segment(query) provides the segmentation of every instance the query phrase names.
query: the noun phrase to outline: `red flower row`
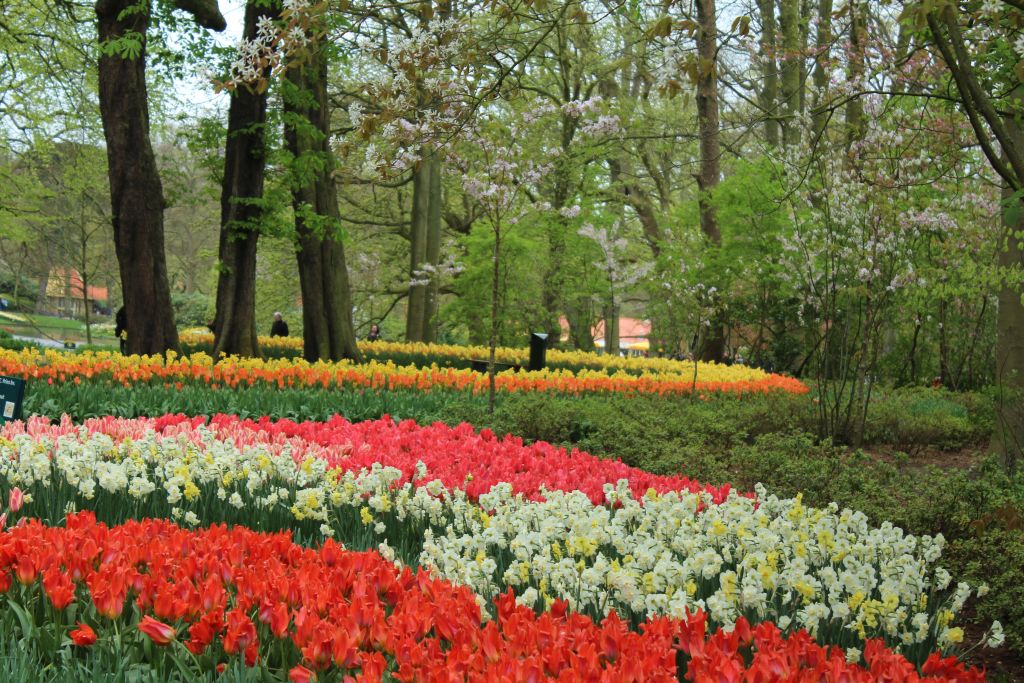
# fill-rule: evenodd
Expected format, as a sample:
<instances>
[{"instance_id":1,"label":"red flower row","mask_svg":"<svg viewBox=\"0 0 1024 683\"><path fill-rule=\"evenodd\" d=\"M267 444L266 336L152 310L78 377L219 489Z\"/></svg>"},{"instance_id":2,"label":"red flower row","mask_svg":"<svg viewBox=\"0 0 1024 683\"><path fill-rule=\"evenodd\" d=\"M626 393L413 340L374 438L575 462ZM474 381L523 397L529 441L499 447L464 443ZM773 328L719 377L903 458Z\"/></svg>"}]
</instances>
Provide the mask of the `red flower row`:
<instances>
[{"instance_id":1,"label":"red flower row","mask_svg":"<svg viewBox=\"0 0 1024 683\"><path fill-rule=\"evenodd\" d=\"M421 427L411 420L396 423L386 416L378 420L352 423L339 416L324 422L261 419L257 421L244 420L232 415L217 415L209 419L209 427L221 439L230 439L239 445L265 444L277 452L287 447L298 462L309 456L325 459L331 466L357 472L376 463L400 469L408 482L415 475L417 462L423 462L427 469L426 481L437 479L450 489L463 489L474 499L500 482L508 482L515 492L539 499L541 489L584 492L596 505L605 501L604 486L625 478L637 498L652 488L659 492L673 491L708 492L717 503L727 498L731 486L711 487L681 476L658 476L627 465L618 460L601 459L576 449L569 451L541 441L526 445L522 439L511 436L498 438L488 428L477 432L467 423L453 428L441 423ZM148 431L200 440L196 428L207 422L205 417L191 418L179 415L169 415L158 418L125 419L109 417L87 420L84 424L89 431L105 433L117 439L141 437ZM8 438L24 430L38 437L77 433L79 428L66 418L57 426L37 417L26 425L14 422L0 429L0 434Z\"/></svg>"},{"instance_id":2,"label":"red flower row","mask_svg":"<svg viewBox=\"0 0 1024 683\"><path fill-rule=\"evenodd\" d=\"M85 621L67 635L82 648L96 645L111 620L122 618L127 599L133 599L143 616L136 628L158 645L174 646L177 640L195 654L210 652L220 659L239 656L250 666L260 661L290 671L291 681L310 681L314 671L335 667L369 681L381 680L385 672L398 681L514 681L555 679L563 681L676 681L676 652L687 665L687 681L850 681L983 680L982 673L966 670L953 659L930 658L921 679L906 660L872 641L864 651L869 670L845 662L842 650L821 648L804 633L783 640L777 628L764 624L753 630L742 619L731 633L706 634L703 614L679 621L660 617L645 624L642 633L631 632L613 612L599 625L557 603L541 616L516 604L511 592L497 599L497 618L481 626L479 606L470 590L397 567L374 553L349 553L330 540L317 550L294 545L287 534L261 534L242 528L187 531L165 521L146 520L108 529L87 512L67 517L67 528L54 528L31 522L0 533L0 591L8 592L16 579L30 596L39 578L49 601L59 611L87 594L93 609L79 609ZM284 641L293 644L284 655L272 644Z\"/></svg>"}]
</instances>

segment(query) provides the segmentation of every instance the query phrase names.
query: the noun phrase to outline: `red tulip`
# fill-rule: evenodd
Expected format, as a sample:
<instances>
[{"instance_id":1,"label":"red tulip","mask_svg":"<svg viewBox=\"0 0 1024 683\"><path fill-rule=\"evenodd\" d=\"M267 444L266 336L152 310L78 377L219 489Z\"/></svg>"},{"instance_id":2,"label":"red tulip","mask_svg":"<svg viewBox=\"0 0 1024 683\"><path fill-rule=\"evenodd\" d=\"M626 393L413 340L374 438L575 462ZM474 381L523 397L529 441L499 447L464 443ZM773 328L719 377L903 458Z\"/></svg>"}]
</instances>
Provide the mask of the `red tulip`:
<instances>
[{"instance_id":1,"label":"red tulip","mask_svg":"<svg viewBox=\"0 0 1024 683\"><path fill-rule=\"evenodd\" d=\"M174 639L176 635L176 629L147 615L140 620L137 628L146 635L155 643L161 646L165 646L171 643Z\"/></svg>"},{"instance_id":2,"label":"red tulip","mask_svg":"<svg viewBox=\"0 0 1024 683\"><path fill-rule=\"evenodd\" d=\"M288 675L290 683L310 683L316 680L316 676L313 671L301 665L297 665L290 670Z\"/></svg>"},{"instance_id":3,"label":"red tulip","mask_svg":"<svg viewBox=\"0 0 1024 683\"><path fill-rule=\"evenodd\" d=\"M81 647L88 647L94 644L97 640L97 636L94 630L88 625L78 622L77 628L68 634L74 644Z\"/></svg>"}]
</instances>

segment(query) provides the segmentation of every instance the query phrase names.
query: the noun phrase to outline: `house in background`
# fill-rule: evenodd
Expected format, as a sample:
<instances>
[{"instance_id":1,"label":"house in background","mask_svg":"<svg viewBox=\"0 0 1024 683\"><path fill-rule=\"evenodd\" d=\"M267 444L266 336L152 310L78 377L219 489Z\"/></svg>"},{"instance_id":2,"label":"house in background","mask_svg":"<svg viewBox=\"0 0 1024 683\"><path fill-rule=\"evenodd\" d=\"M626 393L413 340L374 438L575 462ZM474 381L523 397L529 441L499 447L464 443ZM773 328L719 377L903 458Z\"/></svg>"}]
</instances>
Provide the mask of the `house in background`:
<instances>
[{"instance_id":1,"label":"house in background","mask_svg":"<svg viewBox=\"0 0 1024 683\"><path fill-rule=\"evenodd\" d=\"M619 317L618 321L619 341L619 348L625 351L646 351L650 349L649 338L652 326L650 321L627 317ZM605 321L601 320L591 329L596 347L604 349L606 335L605 330Z\"/></svg>"},{"instance_id":2,"label":"house in background","mask_svg":"<svg viewBox=\"0 0 1024 683\"><path fill-rule=\"evenodd\" d=\"M107 287L89 285L85 288L80 274L76 269L56 267L50 270L45 282L41 283L40 290L46 296L40 297L37 307L43 312L70 318L80 318L85 316L85 304L83 293L87 294L91 314L100 314L109 315L109 291Z\"/></svg>"},{"instance_id":3,"label":"house in background","mask_svg":"<svg viewBox=\"0 0 1024 683\"><path fill-rule=\"evenodd\" d=\"M619 348L623 351L641 353L649 350L649 337L651 330L651 321L627 317L620 317L618 321L619 339ZM591 329L592 338L597 349L605 349L605 320L600 320ZM569 339L569 327L568 322L564 316L559 320L562 330L561 341L566 343Z\"/></svg>"}]
</instances>

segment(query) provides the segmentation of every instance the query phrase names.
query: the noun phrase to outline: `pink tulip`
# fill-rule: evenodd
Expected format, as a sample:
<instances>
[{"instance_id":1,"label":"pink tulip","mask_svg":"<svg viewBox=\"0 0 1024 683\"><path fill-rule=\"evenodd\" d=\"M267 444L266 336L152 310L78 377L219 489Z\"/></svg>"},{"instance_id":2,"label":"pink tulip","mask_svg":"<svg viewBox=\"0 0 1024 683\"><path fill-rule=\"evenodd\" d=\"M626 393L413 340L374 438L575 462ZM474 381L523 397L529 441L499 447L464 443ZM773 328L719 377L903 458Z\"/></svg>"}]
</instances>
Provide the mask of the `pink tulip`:
<instances>
[{"instance_id":1,"label":"pink tulip","mask_svg":"<svg viewBox=\"0 0 1024 683\"><path fill-rule=\"evenodd\" d=\"M9 491L8 507L12 513L18 513L24 504L24 495L19 487L14 487Z\"/></svg>"}]
</instances>

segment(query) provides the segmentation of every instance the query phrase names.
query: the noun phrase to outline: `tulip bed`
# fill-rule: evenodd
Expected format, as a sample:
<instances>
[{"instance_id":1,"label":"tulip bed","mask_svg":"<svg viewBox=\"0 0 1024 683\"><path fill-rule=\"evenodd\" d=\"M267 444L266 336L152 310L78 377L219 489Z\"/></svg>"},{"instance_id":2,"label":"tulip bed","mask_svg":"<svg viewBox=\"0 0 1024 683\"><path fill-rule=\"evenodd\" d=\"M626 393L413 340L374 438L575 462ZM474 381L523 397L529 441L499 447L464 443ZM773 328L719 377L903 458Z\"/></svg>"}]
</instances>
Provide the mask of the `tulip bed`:
<instances>
[{"instance_id":1,"label":"tulip bed","mask_svg":"<svg viewBox=\"0 0 1024 683\"><path fill-rule=\"evenodd\" d=\"M390 361L398 365L432 366L468 368L472 361L489 358L489 348L485 346L458 345L416 342L358 341L358 348L366 359L385 363ZM626 371L637 374L648 373L660 373L693 375L694 362L657 357L622 357L616 354L601 354L576 350L547 349L546 364L551 368L571 371L592 370L607 372ZM258 339L262 353L269 357L280 358L300 358L303 352L303 340L298 337L262 337ZM199 329L182 332L180 340L185 353L202 352L213 354L214 335ZM699 363L700 368L706 371L712 368L721 377L731 377L737 380L759 376L761 371L740 365L728 366ZM497 347L496 361L503 364L526 365L529 359L529 348Z\"/></svg>"},{"instance_id":2,"label":"tulip bed","mask_svg":"<svg viewBox=\"0 0 1024 683\"><path fill-rule=\"evenodd\" d=\"M97 523L89 512L69 515L63 528L49 527L34 521L0 534L0 585L11 605L1 621L7 634L39 639L41 631L66 648L123 650L154 645L147 669L165 680L168 672L196 673L215 670L233 657L297 683L312 680L321 672L358 675L358 680L439 681L464 680L522 681L546 679L596 681L676 681L682 662L689 680L779 680L788 679L850 681L984 680L982 673L967 671L954 659L934 654L922 666L923 679L907 660L874 640L865 644L864 667L849 663L842 649L817 646L804 631L785 638L770 623L753 628L740 619L729 632L708 633L703 615L649 620L640 633L629 630L613 612L599 623L567 611L563 602L540 614L517 604L510 592L495 601L497 618L483 622L477 599L469 590L389 563L376 554L349 552L330 540L315 550L294 545L287 534L270 535L216 526L193 532L162 520L131 522L111 528ZM74 624L63 626L64 613L78 604Z\"/></svg>"},{"instance_id":3,"label":"tulip bed","mask_svg":"<svg viewBox=\"0 0 1024 683\"><path fill-rule=\"evenodd\" d=\"M112 352L88 352L69 354L52 350L27 349L19 352L0 349L0 374L50 382L103 382L130 386L138 384L162 384L178 387L198 385L229 389L252 387L317 387L347 390L380 390L453 391L477 394L487 392L488 376L470 370L433 367L422 368L374 362L355 364L344 362L311 364L301 360L268 360L231 358L216 362L204 354L182 357L126 357ZM586 370L577 372L550 370L535 372L501 372L496 379L496 389L502 392L555 392L571 395L594 393L673 396L714 393L743 394L783 392L807 393L809 389L798 380L747 368L730 368L703 364L696 376L676 373L648 373L638 376L623 372L614 373Z\"/></svg>"},{"instance_id":4,"label":"tulip bed","mask_svg":"<svg viewBox=\"0 0 1024 683\"><path fill-rule=\"evenodd\" d=\"M11 606L0 624L6 634L50 643L49 650L102 652L157 643L145 666L201 673L240 661L277 676L306 681L313 671L331 680L356 672L366 680L527 680L533 675L567 680L782 680L917 680L983 680L948 656L964 637L953 621L972 590L939 567L943 539L909 536L887 524L873 528L859 512L806 508L799 499L778 499L762 489L750 496L673 477L659 477L581 453L441 424L425 427L385 419L366 423L184 418L172 415L154 419L14 423L0 431L0 491L8 494L7 524L20 524L0 536L0 583ZM175 521L136 523L146 517Z\"/></svg>"}]
</instances>

